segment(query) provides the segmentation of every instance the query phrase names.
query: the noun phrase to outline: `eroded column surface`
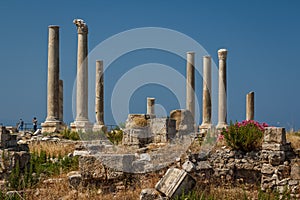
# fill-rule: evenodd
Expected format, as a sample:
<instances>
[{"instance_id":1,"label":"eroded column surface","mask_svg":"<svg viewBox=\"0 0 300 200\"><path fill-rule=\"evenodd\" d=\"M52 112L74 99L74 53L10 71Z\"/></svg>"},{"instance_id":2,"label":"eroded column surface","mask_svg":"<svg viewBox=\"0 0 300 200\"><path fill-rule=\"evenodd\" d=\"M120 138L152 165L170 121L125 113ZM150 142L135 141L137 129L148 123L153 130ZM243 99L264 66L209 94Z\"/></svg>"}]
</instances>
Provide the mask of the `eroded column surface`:
<instances>
[{"instance_id":1,"label":"eroded column surface","mask_svg":"<svg viewBox=\"0 0 300 200\"><path fill-rule=\"evenodd\" d=\"M78 34L78 40L77 61L77 81L76 102L76 117L75 121L82 122L84 122L88 121L88 61L87 57L88 53L88 41L87 37L88 33L88 27L84 21L80 19L76 19L72 22L76 25Z\"/></svg>"},{"instance_id":2,"label":"eroded column surface","mask_svg":"<svg viewBox=\"0 0 300 200\"><path fill-rule=\"evenodd\" d=\"M47 121L51 122L59 120L59 26L53 25L52 25L48 27L49 36L48 37L48 69L47 100L47 114L46 123Z\"/></svg>"},{"instance_id":3,"label":"eroded column surface","mask_svg":"<svg viewBox=\"0 0 300 200\"><path fill-rule=\"evenodd\" d=\"M227 51L226 49L220 49L219 51L218 49L219 68L219 86L218 91L219 89L218 98L218 123L217 128L223 128L227 126L227 81L226 67Z\"/></svg>"},{"instance_id":4,"label":"eroded column surface","mask_svg":"<svg viewBox=\"0 0 300 200\"><path fill-rule=\"evenodd\" d=\"M202 123L200 127L201 128L210 128L212 124L211 123L211 113L212 111L211 96L211 57L209 56L203 56L203 92L202 111Z\"/></svg>"},{"instance_id":5,"label":"eroded column surface","mask_svg":"<svg viewBox=\"0 0 300 200\"><path fill-rule=\"evenodd\" d=\"M187 52L187 56L186 75L186 109L190 111L191 112L193 117L195 117L195 91L194 93L195 87L195 61L194 57L195 53L193 52Z\"/></svg>"},{"instance_id":6,"label":"eroded column surface","mask_svg":"<svg viewBox=\"0 0 300 200\"><path fill-rule=\"evenodd\" d=\"M42 133L48 133L59 132L64 129L63 120L60 114L60 89L59 70L60 66L59 65L59 26L52 25L48 27L49 34L48 39L48 67L47 100L47 116L45 122L41 124Z\"/></svg>"},{"instance_id":7,"label":"eroded column surface","mask_svg":"<svg viewBox=\"0 0 300 200\"><path fill-rule=\"evenodd\" d=\"M153 117L155 116L155 98L147 97L147 115L151 115L149 116Z\"/></svg>"},{"instance_id":8,"label":"eroded column surface","mask_svg":"<svg viewBox=\"0 0 300 200\"><path fill-rule=\"evenodd\" d=\"M97 60L96 63L96 91L95 107L96 119L96 123L99 125L104 125L104 80L103 65L103 61L101 60Z\"/></svg>"},{"instance_id":9,"label":"eroded column surface","mask_svg":"<svg viewBox=\"0 0 300 200\"><path fill-rule=\"evenodd\" d=\"M254 120L254 92L252 91L253 92L249 92L246 96L246 120Z\"/></svg>"},{"instance_id":10,"label":"eroded column surface","mask_svg":"<svg viewBox=\"0 0 300 200\"><path fill-rule=\"evenodd\" d=\"M63 121L63 80L59 80L59 119L62 123Z\"/></svg>"}]
</instances>

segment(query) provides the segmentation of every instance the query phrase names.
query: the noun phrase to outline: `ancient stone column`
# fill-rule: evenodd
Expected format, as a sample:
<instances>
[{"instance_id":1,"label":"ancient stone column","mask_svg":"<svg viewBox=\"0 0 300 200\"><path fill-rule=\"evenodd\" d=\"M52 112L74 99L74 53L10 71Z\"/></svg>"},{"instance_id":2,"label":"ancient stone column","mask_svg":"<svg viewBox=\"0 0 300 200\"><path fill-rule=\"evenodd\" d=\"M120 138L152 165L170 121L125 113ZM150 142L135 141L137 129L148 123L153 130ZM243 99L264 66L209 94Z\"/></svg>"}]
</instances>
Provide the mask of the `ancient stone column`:
<instances>
[{"instance_id":1,"label":"ancient stone column","mask_svg":"<svg viewBox=\"0 0 300 200\"><path fill-rule=\"evenodd\" d=\"M76 92L76 117L74 123L71 123L71 130L76 131L81 131L85 132L92 129L92 125L89 121L88 116L88 56L88 37L87 39L88 33L88 27L85 22L81 19L76 19L72 22L76 25L78 34L78 38L77 61L77 69Z\"/></svg>"},{"instance_id":2,"label":"ancient stone column","mask_svg":"<svg viewBox=\"0 0 300 200\"><path fill-rule=\"evenodd\" d=\"M88 43L87 39L88 31L88 27L84 21L80 19L76 19L72 22L77 26L78 38L77 63L77 81L76 102L76 117L75 121L82 122L87 122L88 120L88 61L87 57L88 53L87 48L88 50Z\"/></svg>"},{"instance_id":3,"label":"ancient stone column","mask_svg":"<svg viewBox=\"0 0 300 200\"><path fill-rule=\"evenodd\" d=\"M52 122L55 121L59 120L59 66L59 26L56 26L52 25L48 27L49 34L48 39L48 83L47 90L48 88L47 95L47 116L46 121Z\"/></svg>"},{"instance_id":4,"label":"ancient stone column","mask_svg":"<svg viewBox=\"0 0 300 200\"><path fill-rule=\"evenodd\" d=\"M190 111L191 112L193 117L195 117L195 91L194 93L195 87L195 73L194 52L187 52L187 56L186 73L186 109Z\"/></svg>"},{"instance_id":5,"label":"ancient stone column","mask_svg":"<svg viewBox=\"0 0 300 200\"><path fill-rule=\"evenodd\" d=\"M96 97L95 104L96 122L99 125L104 125L104 89L103 85L104 83L103 65L103 61L97 60L96 63L96 88L95 99Z\"/></svg>"},{"instance_id":6,"label":"ancient stone column","mask_svg":"<svg viewBox=\"0 0 300 200\"><path fill-rule=\"evenodd\" d=\"M211 123L211 114L212 110L211 97L211 81L212 77L211 72L211 57L209 56L203 56L203 93L202 112L203 112L202 117L202 123L200 127L201 128L210 128L212 124Z\"/></svg>"},{"instance_id":7,"label":"ancient stone column","mask_svg":"<svg viewBox=\"0 0 300 200\"><path fill-rule=\"evenodd\" d=\"M147 97L147 115L151 116L149 117L154 117L155 115L155 98L153 98Z\"/></svg>"},{"instance_id":8,"label":"ancient stone column","mask_svg":"<svg viewBox=\"0 0 300 200\"><path fill-rule=\"evenodd\" d=\"M246 120L254 120L254 93L253 91L249 93L246 96Z\"/></svg>"},{"instance_id":9,"label":"ancient stone column","mask_svg":"<svg viewBox=\"0 0 300 200\"><path fill-rule=\"evenodd\" d=\"M219 67L219 86L218 91L219 89L218 98L218 123L217 128L221 129L227 126L227 96L226 92L227 88L226 67L227 49L221 49L219 51L218 49Z\"/></svg>"},{"instance_id":10,"label":"ancient stone column","mask_svg":"<svg viewBox=\"0 0 300 200\"><path fill-rule=\"evenodd\" d=\"M59 80L59 121L63 122L63 80Z\"/></svg>"},{"instance_id":11,"label":"ancient stone column","mask_svg":"<svg viewBox=\"0 0 300 200\"><path fill-rule=\"evenodd\" d=\"M62 120L59 115L60 114L59 95L59 88L60 90L59 83L59 30L59 26L52 25L48 27L49 36L48 37L48 72L47 95L47 116L45 122L41 124L42 129L42 133L47 132L51 133L54 132L59 132L61 129Z\"/></svg>"}]
</instances>

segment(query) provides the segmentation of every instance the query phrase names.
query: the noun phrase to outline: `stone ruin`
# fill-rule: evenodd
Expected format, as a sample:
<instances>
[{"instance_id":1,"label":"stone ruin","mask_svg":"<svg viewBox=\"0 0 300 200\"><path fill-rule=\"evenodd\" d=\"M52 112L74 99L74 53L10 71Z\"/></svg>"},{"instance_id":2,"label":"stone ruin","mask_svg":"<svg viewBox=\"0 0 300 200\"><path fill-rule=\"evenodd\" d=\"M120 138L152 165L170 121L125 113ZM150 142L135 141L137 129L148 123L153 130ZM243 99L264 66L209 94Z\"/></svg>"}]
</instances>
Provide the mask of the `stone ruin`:
<instances>
[{"instance_id":1,"label":"stone ruin","mask_svg":"<svg viewBox=\"0 0 300 200\"><path fill-rule=\"evenodd\" d=\"M240 182L251 184L261 182L261 190L276 189L282 193L286 188L290 189L295 198L300 198L300 159L299 152L292 149L290 144L286 142L285 129L273 127L267 128L264 135L264 142L260 151L244 153L230 150L227 146L213 151L192 154L188 151L184 159L178 157L170 163L163 162L169 156L160 152L149 152L148 144L171 144L179 138L189 135L194 139L194 133L198 133L201 137L214 128L211 118L212 105L211 100L211 56L203 56L203 79L202 124L197 128L194 120L195 112L195 65L194 52L187 52L186 75L187 82L186 87L186 109L179 109L170 112L170 117L162 118L157 118L154 111L155 98L147 98L147 114L129 114L125 126L122 145L126 147L134 147L135 151L127 153L110 155L111 151L115 151L114 147L107 141L92 141L93 144L84 144L90 147L88 151L76 148L76 154L80 156L80 171L69 174L70 186L76 188L80 184L87 184L92 183L99 184L103 187L108 187L108 191L124 189L123 179L129 176L128 172L134 167L137 171L145 174L152 170L156 171L161 174L166 172L165 176L157 183L155 189L144 189L141 194L141 199L160 199L171 198L193 188L196 182L205 184L209 183L222 184ZM72 130L80 130L85 131L91 129L96 131L105 130L104 116L103 61L96 61L96 95L95 104L96 122L93 126L88 119L87 79L88 69L88 47L88 27L83 20L73 20L78 32L76 111L76 119L70 126ZM42 126L42 132L58 132L67 127L63 122L63 82L59 78L59 26L49 26L48 57L48 86L47 117ZM9 134L2 126L0 136L0 153L11 152L10 168L1 160L0 176L12 169L18 159L22 167L31 159L26 146L17 144L16 136ZM221 48L218 52L219 64L218 123L216 127L220 129L227 127L227 100L226 93L227 89L226 68L227 50ZM254 92L247 94L246 113L246 120L254 120ZM158 158L156 164L151 164L149 160Z\"/></svg>"},{"instance_id":2,"label":"stone ruin","mask_svg":"<svg viewBox=\"0 0 300 200\"><path fill-rule=\"evenodd\" d=\"M24 170L27 165L29 164L30 158L29 149L27 144L18 144L17 141L17 135L13 134L9 134L11 133L3 126L0 126L0 176L0 180L3 180L3 181L0 182L0 189L5 185L5 181L4 180L7 180L12 170L19 164L20 170Z\"/></svg>"},{"instance_id":3,"label":"stone ruin","mask_svg":"<svg viewBox=\"0 0 300 200\"><path fill-rule=\"evenodd\" d=\"M170 168L161 180L156 184L155 188L148 188L141 191L140 199L163 199L166 197L170 198L188 191L193 188L196 181L197 184L232 185L245 184L245 187L255 187L258 182L262 191L271 190L278 191L281 195L286 191L290 191L292 199L300 199L300 154L299 150L293 150L290 143L286 143L286 134L284 128L274 127L267 127L264 133L263 143L261 149L254 151L245 153L240 151L234 151L225 146L212 151L208 154L198 153L187 155L187 159L177 163L181 169L175 168Z\"/></svg>"},{"instance_id":4,"label":"stone ruin","mask_svg":"<svg viewBox=\"0 0 300 200\"><path fill-rule=\"evenodd\" d=\"M122 145L128 145L140 147L144 147L148 144L153 143L166 143L170 141L175 138L176 132L176 120L168 118L152 118L148 115L138 114L129 114L126 124L125 129L123 129L123 138Z\"/></svg>"}]
</instances>

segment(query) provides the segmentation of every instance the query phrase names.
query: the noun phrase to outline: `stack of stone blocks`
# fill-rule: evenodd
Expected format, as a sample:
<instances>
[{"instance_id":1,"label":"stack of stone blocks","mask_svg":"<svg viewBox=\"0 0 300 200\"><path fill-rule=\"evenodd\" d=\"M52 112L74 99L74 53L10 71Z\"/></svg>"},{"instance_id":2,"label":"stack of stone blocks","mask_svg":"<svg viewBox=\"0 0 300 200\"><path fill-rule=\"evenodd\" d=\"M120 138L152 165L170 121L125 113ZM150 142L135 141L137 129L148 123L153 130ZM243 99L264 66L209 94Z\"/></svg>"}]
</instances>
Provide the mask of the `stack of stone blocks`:
<instances>
[{"instance_id":1,"label":"stack of stone blocks","mask_svg":"<svg viewBox=\"0 0 300 200\"><path fill-rule=\"evenodd\" d=\"M136 146L140 147L144 146L153 142L156 143L166 143L176 136L176 120L168 118L152 118L147 115L141 114L129 114L127 119L125 128L123 131L123 137L122 144L125 145Z\"/></svg>"},{"instance_id":2,"label":"stack of stone blocks","mask_svg":"<svg viewBox=\"0 0 300 200\"><path fill-rule=\"evenodd\" d=\"M293 196L300 199L300 186L299 188L300 180L300 171L299 160L294 153L291 147L291 144L286 142L286 135L285 128L277 127L269 127L265 129L264 137L262 147L262 163L261 175L262 173L261 186L262 190L273 189L277 190L281 194L286 191L290 191Z\"/></svg>"},{"instance_id":3,"label":"stack of stone blocks","mask_svg":"<svg viewBox=\"0 0 300 200\"><path fill-rule=\"evenodd\" d=\"M166 143L176 136L176 120L168 118L152 118L154 119L149 119L150 129L151 133L153 136L153 142L156 143Z\"/></svg>"}]
</instances>

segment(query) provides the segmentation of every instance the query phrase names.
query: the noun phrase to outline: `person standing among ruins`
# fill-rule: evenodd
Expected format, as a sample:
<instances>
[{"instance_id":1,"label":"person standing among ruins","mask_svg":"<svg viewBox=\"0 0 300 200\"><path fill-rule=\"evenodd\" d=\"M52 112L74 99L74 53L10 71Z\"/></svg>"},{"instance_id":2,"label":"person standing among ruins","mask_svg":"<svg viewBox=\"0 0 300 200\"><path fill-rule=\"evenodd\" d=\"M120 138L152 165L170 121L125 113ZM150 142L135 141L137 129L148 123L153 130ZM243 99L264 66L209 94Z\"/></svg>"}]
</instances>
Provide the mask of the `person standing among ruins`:
<instances>
[{"instance_id":1,"label":"person standing among ruins","mask_svg":"<svg viewBox=\"0 0 300 200\"><path fill-rule=\"evenodd\" d=\"M33 127L34 133L37 129L37 120L35 116L32 121L33 125Z\"/></svg>"},{"instance_id":2,"label":"person standing among ruins","mask_svg":"<svg viewBox=\"0 0 300 200\"><path fill-rule=\"evenodd\" d=\"M18 125L18 130L21 131L23 131L24 123L24 122L21 118Z\"/></svg>"}]
</instances>

